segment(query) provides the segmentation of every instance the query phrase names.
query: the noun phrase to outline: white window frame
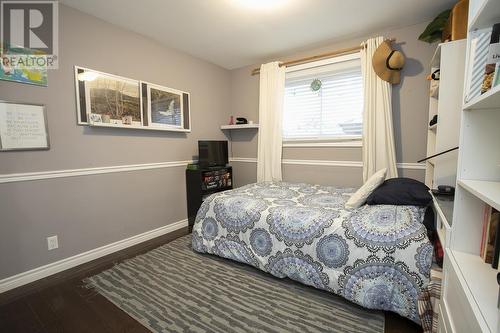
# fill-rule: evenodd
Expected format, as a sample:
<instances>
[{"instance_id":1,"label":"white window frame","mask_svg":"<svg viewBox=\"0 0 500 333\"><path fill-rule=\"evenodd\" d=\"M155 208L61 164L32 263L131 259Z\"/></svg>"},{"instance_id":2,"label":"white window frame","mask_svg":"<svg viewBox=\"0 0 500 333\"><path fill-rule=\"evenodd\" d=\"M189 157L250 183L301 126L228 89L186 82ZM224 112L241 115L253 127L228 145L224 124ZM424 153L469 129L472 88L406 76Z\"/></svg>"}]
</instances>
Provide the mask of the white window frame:
<instances>
[{"instance_id":1,"label":"white window frame","mask_svg":"<svg viewBox=\"0 0 500 333\"><path fill-rule=\"evenodd\" d=\"M362 147L362 135L358 136L348 136L336 137L321 139L287 139L283 141L283 148L321 148L336 147L355 148ZM298 65L287 67L285 71L286 74L328 65L341 62L359 59L361 59L361 52L357 52L351 54L343 55Z\"/></svg>"}]
</instances>

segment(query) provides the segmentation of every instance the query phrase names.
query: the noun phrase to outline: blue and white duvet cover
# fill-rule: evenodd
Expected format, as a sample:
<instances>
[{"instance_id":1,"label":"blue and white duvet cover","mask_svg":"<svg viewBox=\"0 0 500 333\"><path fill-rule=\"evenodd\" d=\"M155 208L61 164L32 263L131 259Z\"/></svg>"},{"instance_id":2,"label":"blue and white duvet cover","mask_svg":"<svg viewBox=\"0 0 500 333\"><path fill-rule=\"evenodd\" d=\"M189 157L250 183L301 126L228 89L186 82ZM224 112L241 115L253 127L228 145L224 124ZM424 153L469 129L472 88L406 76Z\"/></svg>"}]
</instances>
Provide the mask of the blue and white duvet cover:
<instances>
[{"instance_id":1,"label":"blue and white duvet cover","mask_svg":"<svg viewBox=\"0 0 500 333\"><path fill-rule=\"evenodd\" d=\"M251 265L280 278L286 277L314 287L332 292L367 308L393 311L418 323L417 298L428 283L433 249L426 235L426 229L422 223L425 209L412 206L394 206L390 205L366 206L352 210L345 209L344 204L355 190L312 185L268 182L248 185L237 189L212 195L204 201L197 215L192 236L193 249L199 252L213 254Z\"/></svg>"}]
</instances>

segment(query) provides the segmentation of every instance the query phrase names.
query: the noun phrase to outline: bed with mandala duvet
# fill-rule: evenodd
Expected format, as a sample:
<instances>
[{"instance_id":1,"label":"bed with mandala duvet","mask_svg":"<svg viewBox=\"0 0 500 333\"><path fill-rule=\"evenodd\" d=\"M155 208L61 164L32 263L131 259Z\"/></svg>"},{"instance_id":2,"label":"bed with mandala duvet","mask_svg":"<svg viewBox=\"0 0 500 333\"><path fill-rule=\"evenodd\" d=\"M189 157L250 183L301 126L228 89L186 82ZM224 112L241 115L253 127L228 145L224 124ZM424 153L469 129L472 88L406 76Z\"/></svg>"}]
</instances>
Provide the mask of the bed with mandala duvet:
<instances>
[{"instance_id":1,"label":"bed with mandala duvet","mask_svg":"<svg viewBox=\"0 0 500 333\"><path fill-rule=\"evenodd\" d=\"M425 208L413 206L378 205L365 205L355 209L345 209L345 203L353 193L354 189L328 187L317 185L264 182L248 185L237 189L214 194L205 200L198 211L192 234L192 247L197 252L208 253L251 265L280 278L287 278L337 294L366 308L393 311L420 324L416 300L429 281L433 248L427 237L426 229L422 223L424 216Z\"/></svg>"}]
</instances>

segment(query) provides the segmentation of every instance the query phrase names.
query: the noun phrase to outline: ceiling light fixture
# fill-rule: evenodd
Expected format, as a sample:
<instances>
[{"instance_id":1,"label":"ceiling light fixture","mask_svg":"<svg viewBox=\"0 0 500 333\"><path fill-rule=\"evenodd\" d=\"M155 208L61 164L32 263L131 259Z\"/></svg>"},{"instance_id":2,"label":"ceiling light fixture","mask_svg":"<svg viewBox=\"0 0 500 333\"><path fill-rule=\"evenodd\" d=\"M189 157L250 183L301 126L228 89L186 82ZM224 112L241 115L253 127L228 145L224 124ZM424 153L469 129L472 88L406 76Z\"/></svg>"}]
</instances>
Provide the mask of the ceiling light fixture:
<instances>
[{"instance_id":1,"label":"ceiling light fixture","mask_svg":"<svg viewBox=\"0 0 500 333\"><path fill-rule=\"evenodd\" d=\"M289 0L234 0L232 1L240 6L252 9L260 10L273 9L280 6L284 5Z\"/></svg>"}]
</instances>

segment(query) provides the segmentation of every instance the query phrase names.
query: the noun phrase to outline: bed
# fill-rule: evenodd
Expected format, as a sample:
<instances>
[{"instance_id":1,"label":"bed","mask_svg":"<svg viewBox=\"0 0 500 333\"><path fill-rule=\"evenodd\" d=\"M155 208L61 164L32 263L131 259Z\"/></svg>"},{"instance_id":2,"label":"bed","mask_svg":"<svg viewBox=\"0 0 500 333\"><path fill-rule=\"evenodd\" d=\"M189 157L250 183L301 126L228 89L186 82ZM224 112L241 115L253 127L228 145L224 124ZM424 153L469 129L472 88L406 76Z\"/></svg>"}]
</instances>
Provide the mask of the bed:
<instances>
[{"instance_id":1,"label":"bed","mask_svg":"<svg viewBox=\"0 0 500 333\"><path fill-rule=\"evenodd\" d=\"M280 182L266 182L247 185L240 188L211 195L203 203L198 212L193 229L192 246L195 251L212 254L251 265L280 278L286 277L317 288L329 291L367 308L392 311L419 323L417 299L429 281L433 248L427 237L426 229L423 224L425 208L413 206L365 205L356 209L345 209L344 204L355 191L355 189Z\"/></svg>"}]
</instances>

